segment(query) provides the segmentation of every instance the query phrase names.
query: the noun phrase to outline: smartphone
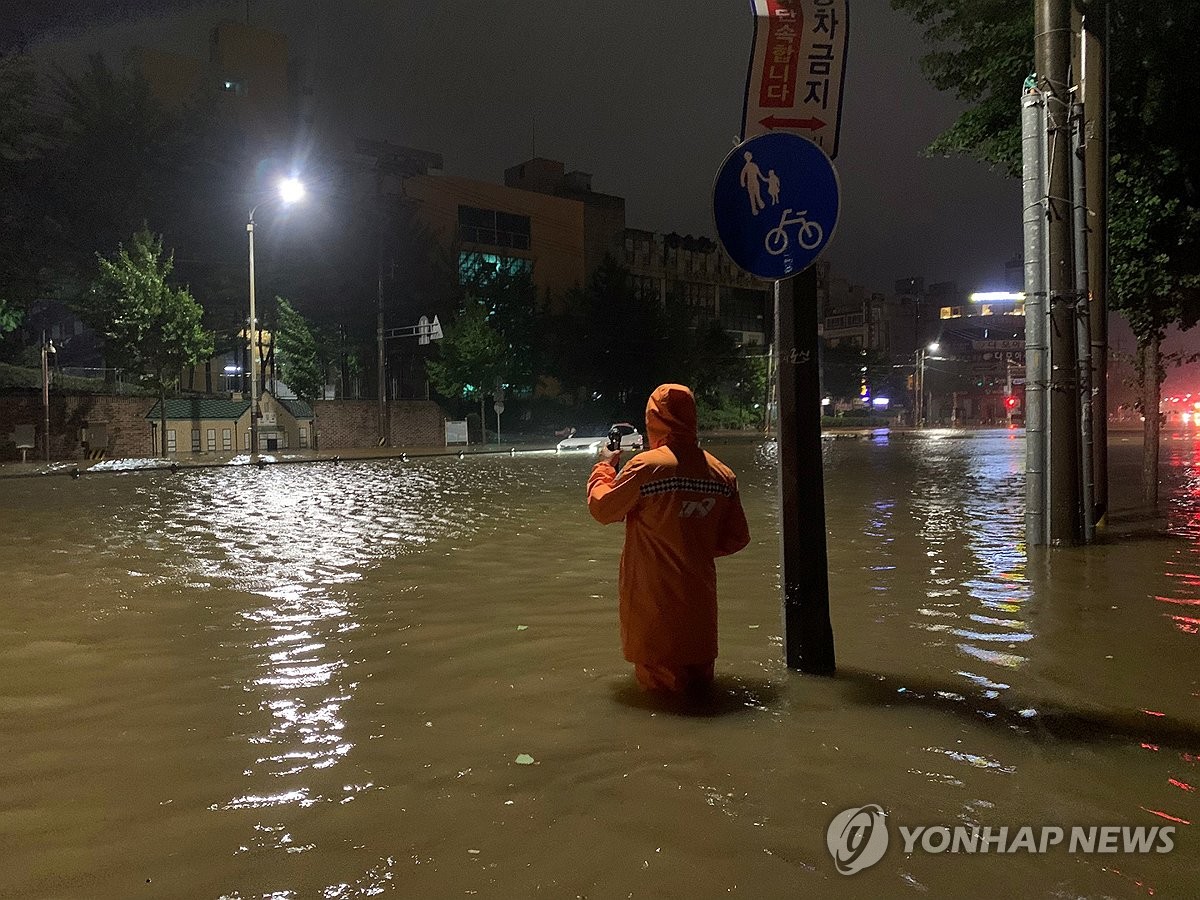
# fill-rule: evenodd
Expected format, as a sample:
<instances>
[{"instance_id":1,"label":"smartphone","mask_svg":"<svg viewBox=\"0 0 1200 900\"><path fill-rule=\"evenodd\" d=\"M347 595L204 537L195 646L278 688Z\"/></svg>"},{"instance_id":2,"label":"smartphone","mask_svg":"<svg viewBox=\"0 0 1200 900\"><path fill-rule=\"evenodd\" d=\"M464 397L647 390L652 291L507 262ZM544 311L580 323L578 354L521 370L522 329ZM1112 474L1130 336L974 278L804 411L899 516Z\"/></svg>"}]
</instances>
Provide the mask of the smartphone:
<instances>
[{"instance_id":1,"label":"smartphone","mask_svg":"<svg viewBox=\"0 0 1200 900\"><path fill-rule=\"evenodd\" d=\"M615 425L608 434L608 440L607 447L610 452L616 452L621 450L622 433Z\"/></svg>"}]
</instances>

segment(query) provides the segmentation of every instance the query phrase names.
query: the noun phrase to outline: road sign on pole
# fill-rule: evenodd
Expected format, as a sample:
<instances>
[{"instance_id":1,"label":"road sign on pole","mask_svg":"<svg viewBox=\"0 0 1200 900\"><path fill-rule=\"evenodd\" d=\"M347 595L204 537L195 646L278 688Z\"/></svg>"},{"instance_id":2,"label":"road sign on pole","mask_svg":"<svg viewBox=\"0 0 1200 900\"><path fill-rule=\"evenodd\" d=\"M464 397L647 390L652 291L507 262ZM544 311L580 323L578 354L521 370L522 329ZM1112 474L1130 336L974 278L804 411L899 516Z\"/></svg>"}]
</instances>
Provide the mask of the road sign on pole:
<instances>
[{"instance_id":1,"label":"road sign on pole","mask_svg":"<svg viewBox=\"0 0 1200 900\"><path fill-rule=\"evenodd\" d=\"M791 133L812 139L832 160L837 155L846 54L848 43L848 0L751 0L755 15L755 35L747 82L742 131L743 141L767 133Z\"/></svg>"},{"instance_id":2,"label":"road sign on pole","mask_svg":"<svg viewBox=\"0 0 1200 900\"><path fill-rule=\"evenodd\" d=\"M837 176L829 157L811 140L787 133L761 135L736 146L722 164L714 186L713 210L718 236L727 253L739 267L759 277L772 280L789 277L807 268L820 254L833 235L839 215L839 188Z\"/></svg>"}]
</instances>

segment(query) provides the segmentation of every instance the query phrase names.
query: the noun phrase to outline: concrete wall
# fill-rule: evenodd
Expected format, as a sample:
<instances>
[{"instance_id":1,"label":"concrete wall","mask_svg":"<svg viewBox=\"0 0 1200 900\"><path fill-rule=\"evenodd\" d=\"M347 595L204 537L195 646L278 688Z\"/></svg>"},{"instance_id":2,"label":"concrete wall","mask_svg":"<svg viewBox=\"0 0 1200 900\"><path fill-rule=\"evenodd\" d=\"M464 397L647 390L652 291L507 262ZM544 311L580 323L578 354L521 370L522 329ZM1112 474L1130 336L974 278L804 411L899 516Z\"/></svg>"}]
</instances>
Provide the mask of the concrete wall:
<instances>
[{"instance_id":1,"label":"concrete wall","mask_svg":"<svg viewBox=\"0 0 1200 900\"><path fill-rule=\"evenodd\" d=\"M151 425L146 416L154 405L154 398L52 393L50 399L51 455L53 459L75 459L81 456L80 432L85 422L91 427L105 425L108 438L107 458L154 456ZM315 402L319 447L324 449L376 447L378 443L377 404L372 401L337 400ZM397 401L389 402L392 446L444 446L444 412L432 401ZM8 438L18 424L35 425L38 447L28 455L30 459L42 459L43 410L40 391L0 394L0 460L20 460L21 454ZM179 453L190 454L190 431L178 433ZM294 441L290 448L298 449Z\"/></svg>"}]
</instances>

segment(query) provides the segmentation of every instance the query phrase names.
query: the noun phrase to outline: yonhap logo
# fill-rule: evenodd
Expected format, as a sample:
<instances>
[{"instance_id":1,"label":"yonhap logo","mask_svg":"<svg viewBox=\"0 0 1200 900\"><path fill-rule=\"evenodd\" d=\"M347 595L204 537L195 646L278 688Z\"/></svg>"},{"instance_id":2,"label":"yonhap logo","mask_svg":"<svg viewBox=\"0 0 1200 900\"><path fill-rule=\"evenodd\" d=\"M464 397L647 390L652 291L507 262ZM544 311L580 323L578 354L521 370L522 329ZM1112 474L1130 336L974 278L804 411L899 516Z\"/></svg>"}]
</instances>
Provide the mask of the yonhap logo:
<instances>
[{"instance_id":1,"label":"yonhap logo","mask_svg":"<svg viewBox=\"0 0 1200 900\"><path fill-rule=\"evenodd\" d=\"M898 830L905 855L920 852L933 855L948 854L1045 854L1057 850L1075 854L1166 854L1175 849L1175 826L1065 826L956 825L906 826L900 823ZM887 851L889 838L885 812L877 803L844 810L833 818L827 830L827 846L840 874L852 875L877 863Z\"/></svg>"},{"instance_id":2,"label":"yonhap logo","mask_svg":"<svg viewBox=\"0 0 1200 900\"><path fill-rule=\"evenodd\" d=\"M877 863L887 851L889 839L884 810L878 804L869 804L862 807L848 809L835 816L827 830L827 846L840 873L846 875L852 875Z\"/></svg>"}]
</instances>

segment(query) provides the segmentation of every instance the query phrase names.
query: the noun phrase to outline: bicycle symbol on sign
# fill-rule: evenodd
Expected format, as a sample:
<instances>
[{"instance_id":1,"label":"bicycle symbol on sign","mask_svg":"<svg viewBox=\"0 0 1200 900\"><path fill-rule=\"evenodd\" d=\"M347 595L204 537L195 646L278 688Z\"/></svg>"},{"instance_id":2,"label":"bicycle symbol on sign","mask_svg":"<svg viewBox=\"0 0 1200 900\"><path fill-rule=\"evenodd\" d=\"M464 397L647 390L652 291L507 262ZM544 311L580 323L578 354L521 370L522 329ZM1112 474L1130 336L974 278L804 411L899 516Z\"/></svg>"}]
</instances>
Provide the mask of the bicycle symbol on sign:
<instances>
[{"instance_id":1,"label":"bicycle symbol on sign","mask_svg":"<svg viewBox=\"0 0 1200 900\"><path fill-rule=\"evenodd\" d=\"M789 237L786 228L792 225L798 225L796 232L796 241L802 249L811 250L819 246L824 236L823 229L819 222L806 220L807 211L800 211L792 216L793 209L785 209L778 226L766 233L765 242L766 251L772 255L779 255L789 247Z\"/></svg>"}]
</instances>

